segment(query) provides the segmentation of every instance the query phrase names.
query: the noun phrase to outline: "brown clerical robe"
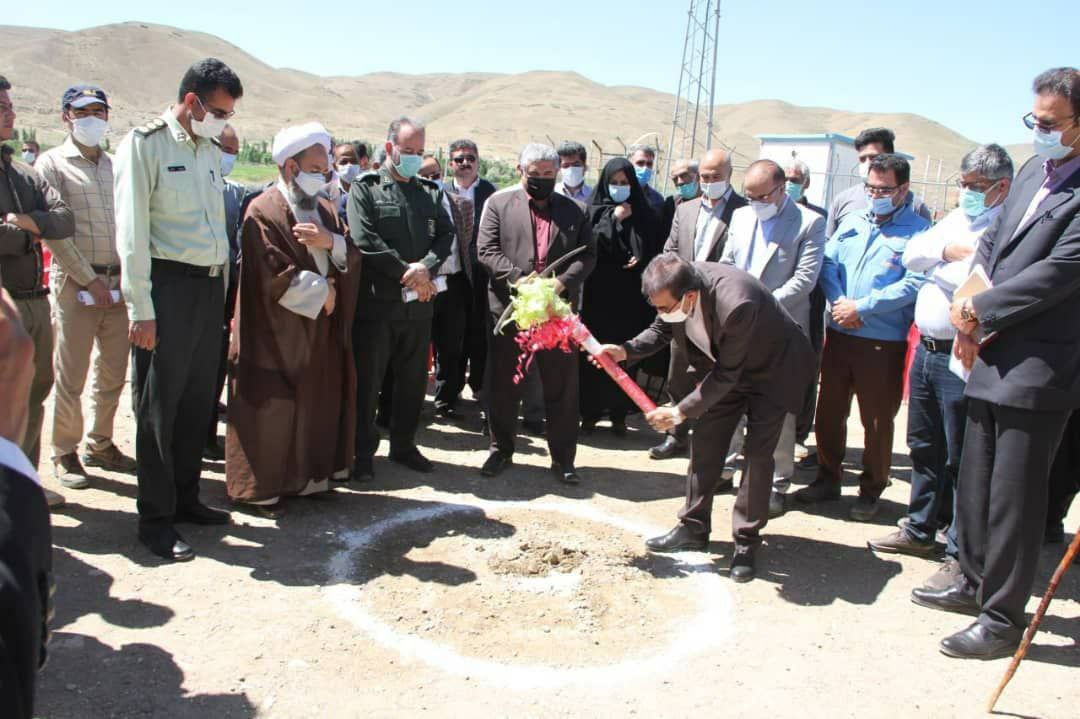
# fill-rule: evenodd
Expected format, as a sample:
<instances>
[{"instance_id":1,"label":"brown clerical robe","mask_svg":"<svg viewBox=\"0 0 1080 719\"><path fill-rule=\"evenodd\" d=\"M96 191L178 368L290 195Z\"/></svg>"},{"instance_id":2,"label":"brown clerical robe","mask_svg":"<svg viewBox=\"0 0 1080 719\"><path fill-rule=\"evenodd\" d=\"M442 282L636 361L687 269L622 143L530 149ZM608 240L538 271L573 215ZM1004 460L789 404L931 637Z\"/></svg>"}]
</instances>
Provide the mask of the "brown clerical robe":
<instances>
[{"instance_id":1,"label":"brown clerical robe","mask_svg":"<svg viewBox=\"0 0 1080 719\"><path fill-rule=\"evenodd\" d=\"M278 304L285 292L302 281L302 271L320 274L317 263L305 245L296 240L291 229L298 221L277 185L265 191L251 203L241 228L241 263L234 325L229 353L230 390L226 444L226 481L229 498L250 502L297 494L312 480L326 480L336 472L351 467L354 452L356 379L351 335L359 288L360 254L328 200L318 199L318 218L329 232L345 236L347 272L341 272L331 261L325 278L335 280L336 305L330 317L320 308L314 320Z\"/></svg>"}]
</instances>

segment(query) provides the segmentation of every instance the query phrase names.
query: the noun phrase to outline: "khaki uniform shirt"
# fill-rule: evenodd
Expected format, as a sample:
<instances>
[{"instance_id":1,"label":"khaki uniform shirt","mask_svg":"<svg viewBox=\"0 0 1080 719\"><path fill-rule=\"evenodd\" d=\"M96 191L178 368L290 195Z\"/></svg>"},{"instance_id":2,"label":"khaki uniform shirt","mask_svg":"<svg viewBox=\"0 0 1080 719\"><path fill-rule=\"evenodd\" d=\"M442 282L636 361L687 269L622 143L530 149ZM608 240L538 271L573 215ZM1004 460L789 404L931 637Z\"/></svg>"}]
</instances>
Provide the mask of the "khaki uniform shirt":
<instances>
[{"instance_id":1,"label":"khaki uniform shirt","mask_svg":"<svg viewBox=\"0 0 1080 719\"><path fill-rule=\"evenodd\" d=\"M189 136L169 110L145 126L131 130L120 144L114 162L117 245L122 267L122 289L133 322L156 319L151 297L151 259L162 259L204 267L227 264L229 257L223 195L225 183L221 175L221 151L209 139Z\"/></svg>"},{"instance_id":2,"label":"khaki uniform shirt","mask_svg":"<svg viewBox=\"0 0 1080 719\"><path fill-rule=\"evenodd\" d=\"M114 210L112 157L102 150L96 163L86 158L69 136L61 145L46 152L35 162L35 168L60 195L75 215L75 232L69 241L44 240L52 255L52 271L50 279L54 293L58 294L62 290L65 278L69 277L80 287L85 287L100 275L106 276L106 283L112 290L119 277L119 257L116 251L116 228ZM96 271L91 265L117 267L114 272Z\"/></svg>"}]
</instances>

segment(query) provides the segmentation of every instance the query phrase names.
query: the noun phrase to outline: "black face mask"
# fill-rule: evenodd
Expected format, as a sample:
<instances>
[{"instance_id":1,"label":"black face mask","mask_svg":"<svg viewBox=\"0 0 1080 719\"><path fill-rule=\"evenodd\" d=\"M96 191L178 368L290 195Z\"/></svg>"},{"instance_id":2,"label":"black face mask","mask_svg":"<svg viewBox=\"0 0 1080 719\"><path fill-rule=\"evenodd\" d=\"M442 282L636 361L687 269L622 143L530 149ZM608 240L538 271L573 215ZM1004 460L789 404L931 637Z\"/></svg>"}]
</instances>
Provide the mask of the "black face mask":
<instances>
[{"instance_id":1,"label":"black face mask","mask_svg":"<svg viewBox=\"0 0 1080 719\"><path fill-rule=\"evenodd\" d=\"M529 196L535 200L543 201L546 200L553 194L556 180L554 178L526 177L526 189Z\"/></svg>"}]
</instances>

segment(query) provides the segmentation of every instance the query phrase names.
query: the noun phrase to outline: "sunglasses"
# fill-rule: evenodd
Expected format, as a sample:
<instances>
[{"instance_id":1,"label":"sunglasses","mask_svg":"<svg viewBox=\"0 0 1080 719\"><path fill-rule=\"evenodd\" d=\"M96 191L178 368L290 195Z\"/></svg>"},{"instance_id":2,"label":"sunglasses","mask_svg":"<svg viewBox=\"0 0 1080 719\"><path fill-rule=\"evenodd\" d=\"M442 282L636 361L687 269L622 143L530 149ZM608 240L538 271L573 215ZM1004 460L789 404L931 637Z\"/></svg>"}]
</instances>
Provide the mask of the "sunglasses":
<instances>
[{"instance_id":1,"label":"sunglasses","mask_svg":"<svg viewBox=\"0 0 1080 719\"><path fill-rule=\"evenodd\" d=\"M452 158L452 162L459 165L468 163L473 165L477 160L476 156L472 155L460 155Z\"/></svg>"}]
</instances>

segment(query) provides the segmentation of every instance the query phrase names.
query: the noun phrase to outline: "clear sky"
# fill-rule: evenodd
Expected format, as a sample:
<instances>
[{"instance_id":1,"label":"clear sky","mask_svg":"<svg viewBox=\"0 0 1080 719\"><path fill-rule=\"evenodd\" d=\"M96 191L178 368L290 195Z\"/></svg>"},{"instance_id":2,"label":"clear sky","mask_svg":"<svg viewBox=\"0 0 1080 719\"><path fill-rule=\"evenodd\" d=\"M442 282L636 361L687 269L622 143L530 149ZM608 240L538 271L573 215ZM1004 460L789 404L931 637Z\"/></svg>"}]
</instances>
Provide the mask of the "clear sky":
<instances>
[{"instance_id":1,"label":"clear sky","mask_svg":"<svg viewBox=\"0 0 1080 719\"><path fill-rule=\"evenodd\" d=\"M861 0L724 0L716 102L727 103L777 98L796 104L857 111L910 112L927 116L979 142L1022 143L1031 137L1019 120L1031 107L1031 78L1048 67L1080 64L1080 0L985 0L978 2L911 0L899 4ZM271 65L291 67L318 74L350 75L378 71L416 72L518 72L541 69L575 71L604 84L640 85L670 92L676 90L689 3L684 0L476 2L416 0L401 2L303 2L298 0L153 2L126 0L78 3L71 0L8 2L0 23L72 30L135 19L217 34Z\"/></svg>"}]
</instances>

